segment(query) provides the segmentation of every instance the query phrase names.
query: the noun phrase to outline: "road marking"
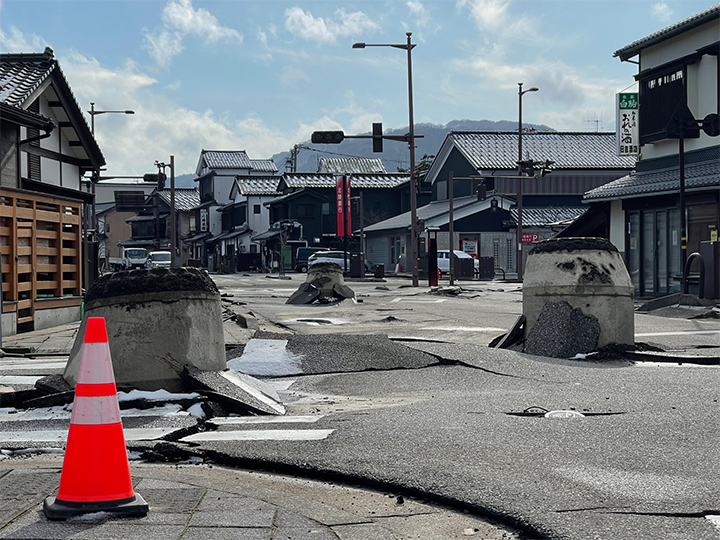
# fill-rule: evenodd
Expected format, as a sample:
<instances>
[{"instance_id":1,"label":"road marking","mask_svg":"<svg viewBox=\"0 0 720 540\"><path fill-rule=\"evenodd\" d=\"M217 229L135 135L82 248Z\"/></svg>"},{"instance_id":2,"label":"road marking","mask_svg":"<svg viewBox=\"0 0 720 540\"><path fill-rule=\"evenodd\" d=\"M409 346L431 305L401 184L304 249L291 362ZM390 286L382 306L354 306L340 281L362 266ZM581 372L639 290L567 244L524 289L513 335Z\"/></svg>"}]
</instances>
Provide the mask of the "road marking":
<instances>
[{"instance_id":1,"label":"road marking","mask_svg":"<svg viewBox=\"0 0 720 540\"><path fill-rule=\"evenodd\" d=\"M20 376L7 375L3 376L0 376L0 385L23 385L34 386L36 382L40 379L44 378L44 376Z\"/></svg>"},{"instance_id":2,"label":"road marking","mask_svg":"<svg viewBox=\"0 0 720 540\"><path fill-rule=\"evenodd\" d=\"M427 300L411 298L399 297L390 301L390 303L396 303L402 301L408 301L412 303L441 303L446 301L448 299L443 299Z\"/></svg>"},{"instance_id":3,"label":"road marking","mask_svg":"<svg viewBox=\"0 0 720 540\"><path fill-rule=\"evenodd\" d=\"M507 329L496 328L492 327L426 327L421 330L434 330L450 332L454 331L465 332L506 332Z\"/></svg>"},{"instance_id":4,"label":"road marking","mask_svg":"<svg viewBox=\"0 0 720 540\"><path fill-rule=\"evenodd\" d=\"M262 417L258 416L250 417L217 417L209 419L208 422L218 425L258 424L291 423L313 423L321 419L325 415L309 416L272 416Z\"/></svg>"},{"instance_id":5,"label":"road marking","mask_svg":"<svg viewBox=\"0 0 720 540\"><path fill-rule=\"evenodd\" d=\"M10 362L4 361L0 366L0 371L26 371L39 369L46 370L57 369L61 370L65 368L67 361L53 362L39 362L35 363L31 362Z\"/></svg>"},{"instance_id":6,"label":"road marking","mask_svg":"<svg viewBox=\"0 0 720 540\"><path fill-rule=\"evenodd\" d=\"M690 330L686 331L665 332L649 333L641 333L635 334L635 337L657 337L662 336L685 335L701 335L720 334L720 330L715 330L693 331Z\"/></svg>"},{"instance_id":7,"label":"road marking","mask_svg":"<svg viewBox=\"0 0 720 540\"><path fill-rule=\"evenodd\" d=\"M68 436L68 430L56 430L52 431L33 431L11 432L4 432L0 433L0 444L5 443L32 443L41 442L64 443ZM167 428L148 428L124 429L124 436L126 441L156 440L180 428Z\"/></svg>"},{"instance_id":8,"label":"road marking","mask_svg":"<svg viewBox=\"0 0 720 540\"><path fill-rule=\"evenodd\" d=\"M180 439L183 442L208 441L263 441L267 440L282 441L299 441L322 440L327 438L335 430L331 429L319 429L315 430L257 430L235 431L213 431L197 433Z\"/></svg>"}]
</instances>

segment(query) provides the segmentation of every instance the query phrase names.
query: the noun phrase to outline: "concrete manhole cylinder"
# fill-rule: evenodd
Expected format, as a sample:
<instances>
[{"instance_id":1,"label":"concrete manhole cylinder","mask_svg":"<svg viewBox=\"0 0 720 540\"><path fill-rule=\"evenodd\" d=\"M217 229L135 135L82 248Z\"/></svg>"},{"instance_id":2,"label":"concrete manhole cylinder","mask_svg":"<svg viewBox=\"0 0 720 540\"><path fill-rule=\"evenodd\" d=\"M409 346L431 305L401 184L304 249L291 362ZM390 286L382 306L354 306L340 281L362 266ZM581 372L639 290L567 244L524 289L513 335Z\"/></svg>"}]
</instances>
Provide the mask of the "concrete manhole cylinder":
<instances>
[{"instance_id":1,"label":"concrete manhole cylinder","mask_svg":"<svg viewBox=\"0 0 720 540\"><path fill-rule=\"evenodd\" d=\"M186 363L202 370L217 371L226 369L224 334L220 296L215 284L204 270L192 268L133 270L104 275L95 281L87 294L83 320L63 376L72 386L76 384L85 327L88 317L105 317L111 355L116 382L145 390L165 389L170 390L181 388L180 376Z\"/></svg>"},{"instance_id":2,"label":"concrete manhole cylinder","mask_svg":"<svg viewBox=\"0 0 720 540\"><path fill-rule=\"evenodd\" d=\"M339 264L333 263L316 263L308 268L308 272L306 278L306 283L311 284L319 290L322 296L332 296L335 285L344 286L344 280L343 269Z\"/></svg>"},{"instance_id":3,"label":"concrete manhole cylinder","mask_svg":"<svg viewBox=\"0 0 720 540\"><path fill-rule=\"evenodd\" d=\"M547 240L537 244L528 254L523 286L523 313L526 318L524 334L526 338L536 322L546 303L559 303L566 302L574 309L579 309L584 315L596 318L600 326L600 331L597 346L602 347L611 344L634 345L634 287L625 265L616 247L605 238L583 238L560 238Z\"/></svg>"}]
</instances>

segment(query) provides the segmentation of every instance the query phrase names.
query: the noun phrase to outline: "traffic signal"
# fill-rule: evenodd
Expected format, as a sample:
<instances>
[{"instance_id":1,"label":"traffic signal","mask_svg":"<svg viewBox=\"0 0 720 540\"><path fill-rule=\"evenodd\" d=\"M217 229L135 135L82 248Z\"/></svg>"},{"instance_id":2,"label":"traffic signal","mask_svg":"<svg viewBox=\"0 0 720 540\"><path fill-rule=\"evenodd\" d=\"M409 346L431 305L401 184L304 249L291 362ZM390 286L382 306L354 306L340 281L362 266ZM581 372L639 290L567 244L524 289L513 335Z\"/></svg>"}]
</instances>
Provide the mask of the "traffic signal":
<instances>
[{"instance_id":1,"label":"traffic signal","mask_svg":"<svg viewBox=\"0 0 720 540\"><path fill-rule=\"evenodd\" d=\"M146 182L153 182L157 183L157 189L161 190L165 188L166 175L161 172L157 173L148 173L143 175L143 180Z\"/></svg>"},{"instance_id":2,"label":"traffic signal","mask_svg":"<svg viewBox=\"0 0 720 540\"><path fill-rule=\"evenodd\" d=\"M711 113L706 116L702 121L702 129L707 135L712 137L720 135L720 116L715 113Z\"/></svg>"},{"instance_id":3,"label":"traffic signal","mask_svg":"<svg viewBox=\"0 0 720 540\"><path fill-rule=\"evenodd\" d=\"M382 127L382 123L373 123L372 126L373 152L379 153L383 153L383 144Z\"/></svg>"},{"instance_id":4,"label":"traffic signal","mask_svg":"<svg viewBox=\"0 0 720 540\"><path fill-rule=\"evenodd\" d=\"M344 140L345 136L343 131L317 131L312 133L311 140L312 143L321 144L339 144Z\"/></svg>"}]
</instances>

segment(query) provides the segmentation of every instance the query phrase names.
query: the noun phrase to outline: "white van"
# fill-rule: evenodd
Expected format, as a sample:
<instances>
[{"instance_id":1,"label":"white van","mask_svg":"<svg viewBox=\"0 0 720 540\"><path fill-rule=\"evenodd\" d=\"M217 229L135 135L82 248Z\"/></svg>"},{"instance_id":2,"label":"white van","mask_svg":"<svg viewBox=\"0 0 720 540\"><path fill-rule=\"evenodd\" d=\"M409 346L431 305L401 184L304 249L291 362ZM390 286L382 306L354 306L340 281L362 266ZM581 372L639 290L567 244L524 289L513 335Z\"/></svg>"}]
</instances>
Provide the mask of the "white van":
<instances>
[{"instance_id":1,"label":"white van","mask_svg":"<svg viewBox=\"0 0 720 540\"><path fill-rule=\"evenodd\" d=\"M171 251L154 251L149 253L146 265L147 268L160 268L164 267L169 268L171 265Z\"/></svg>"},{"instance_id":2,"label":"white van","mask_svg":"<svg viewBox=\"0 0 720 540\"><path fill-rule=\"evenodd\" d=\"M450 270L450 254L449 250L438 250L437 255L437 262L438 268L442 274L447 274ZM459 259L472 259L473 257L461 250L454 250L455 256ZM477 274L479 271L479 260L475 258L474 261L474 269Z\"/></svg>"}]
</instances>

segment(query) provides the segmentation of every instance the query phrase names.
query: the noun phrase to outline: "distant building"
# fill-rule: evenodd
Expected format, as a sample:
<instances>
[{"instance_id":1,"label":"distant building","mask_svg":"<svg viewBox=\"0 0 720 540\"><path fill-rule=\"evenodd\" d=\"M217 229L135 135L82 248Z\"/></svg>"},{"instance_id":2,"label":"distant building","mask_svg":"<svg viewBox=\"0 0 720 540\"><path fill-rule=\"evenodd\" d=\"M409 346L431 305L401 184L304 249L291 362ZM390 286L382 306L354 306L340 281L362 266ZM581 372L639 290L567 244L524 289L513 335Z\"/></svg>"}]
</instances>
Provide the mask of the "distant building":
<instances>
[{"instance_id":1,"label":"distant building","mask_svg":"<svg viewBox=\"0 0 720 540\"><path fill-rule=\"evenodd\" d=\"M432 202L417 209L421 232L428 227L437 228L438 249L449 249L450 197L452 188L453 208L453 248L465 251L475 257L493 257L495 266L507 274L516 273L518 253L525 257L534 243L552 237L586 211L580 200L586 191L627 174L634 165L634 158L617 157L615 133L547 132L523 132L523 149L526 157L535 161L553 160L552 170L547 175L523 179L522 250L518 250L518 187L517 170L518 132L476 131L452 131L446 137L424 179L432 188ZM399 262L402 269L409 269L410 212L367 226L367 261L393 268ZM419 254L424 255L427 234L421 234Z\"/></svg>"},{"instance_id":2,"label":"distant building","mask_svg":"<svg viewBox=\"0 0 720 540\"><path fill-rule=\"evenodd\" d=\"M196 170L200 199L200 203L196 210L196 232L187 240L191 247L191 258L201 266L213 271L224 269L227 256L227 248L235 245L227 235L242 234L237 228L244 224L235 222L239 217L240 205L246 197L241 190L236 190L236 178L264 178L277 176L278 168L271 159L250 159L245 151L226 151L202 150ZM236 247L245 246L249 254L251 241L243 241Z\"/></svg>"},{"instance_id":3,"label":"distant building","mask_svg":"<svg viewBox=\"0 0 720 540\"><path fill-rule=\"evenodd\" d=\"M678 116L684 112L685 117L701 120L709 114L719 112L720 104L719 80L720 68L720 3L702 12L636 41L613 54L622 61L639 62L639 72L635 77L639 85L639 122L640 152L635 170L617 180L588 191L583 198L591 207L588 217L569 230L572 235L607 231L606 235L623 254L638 297L653 297L679 291L683 266L681 218L683 207L686 218L687 253L706 252L707 279L715 282L714 298L720 297L717 285L720 268L717 245L720 226L720 140L696 127L686 126L684 146L684 201L681 206Z\"/></svg>"}]
</instances>

